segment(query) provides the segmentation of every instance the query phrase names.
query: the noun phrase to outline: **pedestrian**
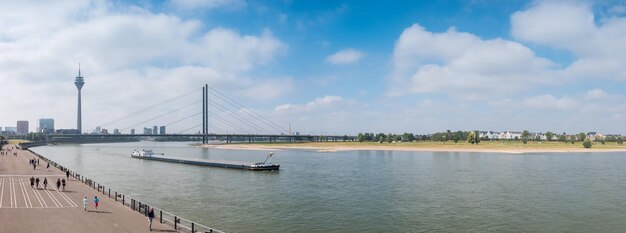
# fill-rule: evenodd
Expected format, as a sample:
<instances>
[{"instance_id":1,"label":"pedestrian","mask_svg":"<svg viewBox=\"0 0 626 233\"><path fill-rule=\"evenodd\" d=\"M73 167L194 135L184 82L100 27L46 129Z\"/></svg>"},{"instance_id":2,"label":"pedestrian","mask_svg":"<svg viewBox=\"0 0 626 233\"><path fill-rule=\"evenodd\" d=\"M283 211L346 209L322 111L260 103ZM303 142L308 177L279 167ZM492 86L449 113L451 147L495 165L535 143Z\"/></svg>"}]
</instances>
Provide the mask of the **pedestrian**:
<instances>
[{"instance_id":1,"label":"pedestrian","mask_svg":"<svg viewBox=\"0 0 626 233\"><path fill-rule=\"evenodd\" d=\"M99 200L97 196L95 196L94 199L94 204L96 211L98 210L99 202Z\"/></svg>"},{"instance_id":2,"label":"pedestrian","mask_svg":"<svg viewBox=\"0 0 626 233\"><path fill-rule=\"evenodd\" d=\"M57 189L58 191L60 189L61 183L60 179L58 178L56 183Z\"/></svg>"},{"instance_id":3,"label":"pedestrian","mask_svg":"<svg viewBox=\"0 0 626 233\"><path fill-rule=\"evenodd\" d=\"M152 231L152 224L154 217L154 209L152 208L150 208L150 210L148 214L149 226L149 230Z\"/></svg>"},{"instance_id":4,"label":"pedestrian","mask_svg":"<svg viewBox=\"0 0 626 233\"><path fill-rule=\"evenodd\" d=\"M36 164L33 164L33 168L35 171L36 168Z\"/></svg>"},{"instance_id":5,"label":"pedestrian","mask_svg":"<svg viewBox=\"0 0 626 233\"><path fill-rule=\"evenodd\" d=\"M47 165L47 169L49 169L50 165L49 162Z\"/></svg>"},{"instance_id":6,"label":"pedestrian","mask_svg":"<svg viewBox=\"0 0 626 233\"><path fill-rule=\"evenodd\" d=\"M88 200L86 196L85 196L83 200L83 206L85 211L87 211L86 206L87 208Z\"/></svg>"},{"instance_id":7,"label":"pedestrian","mask_svg":"<svg viewBox=\"0 0 626 233\"><path fill-rule=\"evenodd\" d=\"M47 186L48 182L46 177L44 177L43 183L44 185L44 189L47 189Z\"/></svg>"},{"instance_id":8,"label":"pedestrian","mask_svg":"<svg viewBox=\"0 0 626 233\"><path fill-rule=\"evenodd\" d=\"M31 188L35 187L34 186L34 177L31 176L30 181Z\"/></svg>"},{"instance_id":9,"label":"pedestrian","mask_svg":"<svg viewBox=\"0 0 626 233\"><path fill-rule=\"evenodd\" d=\"M37 159L37 165L39 165L39 159Z\"/></svg>"},{"instance_id":10,"label":"pedestrian","mask_svg":"<svg viewBox=\"0 0 626 233\"><path fill-rule=\"evenodd\" d=\"M36 181L36 187L38 190L38 187L40 180L38 176L35 181Z\"/></svg>"},{"instance_id":11,"label":"pedestrian","mask_svg":"<svg viewBox=\"0 0 626 233\"><path fill-rule=\"evenodd\" d=\"M67 180L63 179L62 179L61 183L62 181L63 191L65 191L66 181Z\"/></svg>"},{"instance_id":12,"label":"pedestrian","mask_svg":"<svg viewBox=\"0 0 626 233\"><path fill-rule=\"evenodd\" d=\"M70 173L69 170L66 170L66 176L69 181L69 177Z\"/></svg>"}]
</instances>

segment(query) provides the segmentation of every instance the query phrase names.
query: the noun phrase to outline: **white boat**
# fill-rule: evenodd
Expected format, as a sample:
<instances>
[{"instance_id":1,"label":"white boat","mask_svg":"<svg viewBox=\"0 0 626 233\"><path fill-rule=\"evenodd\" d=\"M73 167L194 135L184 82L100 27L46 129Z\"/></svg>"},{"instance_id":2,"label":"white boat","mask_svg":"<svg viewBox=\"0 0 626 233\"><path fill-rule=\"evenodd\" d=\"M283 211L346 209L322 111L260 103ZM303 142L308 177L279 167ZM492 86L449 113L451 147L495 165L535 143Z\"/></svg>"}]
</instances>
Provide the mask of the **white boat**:
<instances>
[{"instance_id":1,"label":"white boat","mask_svg":"<svg viewBox=\"0 0 626 233\"><path fill-rule=\"evenodd\" d=\"M131 157L151 157L154 155L165 155L162 153L154 153L152 150L148 149L143 149L141 150L136 150L131 153Z\"/></svg>"}]
</instances>

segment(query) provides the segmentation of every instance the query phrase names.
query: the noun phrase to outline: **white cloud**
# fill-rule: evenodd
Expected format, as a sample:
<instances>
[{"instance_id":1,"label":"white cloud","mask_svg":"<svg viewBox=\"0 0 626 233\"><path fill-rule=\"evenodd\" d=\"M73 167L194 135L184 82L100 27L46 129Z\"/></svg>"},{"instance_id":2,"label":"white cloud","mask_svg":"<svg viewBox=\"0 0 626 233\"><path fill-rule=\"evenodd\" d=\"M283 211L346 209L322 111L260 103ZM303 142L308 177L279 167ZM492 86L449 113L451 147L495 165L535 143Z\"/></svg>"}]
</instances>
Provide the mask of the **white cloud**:
<instances>
[{"instance_id":1,"label":"white cloud","mask_svg":"<svg viewBox=\"0 0 626 233\"><path fill-rule=\"evenodd\" d=\"M344 49L335 53L331 55L326 58L326 62L337 65L338 64L352 64L356 63L363 58L364 54L360 51L355 49L349 48L348 49Z\"/></svg>"},{"instance_id":2,"label":"white cloud","mask_svg":"<svg viewBox=\"0 0 626 233\"><path fill-rule=\"evenodd\" d=\"M395 46L393 54L393 69L389 77L391 82L389 94L396 95L415 93L426 93L441 92L456 95L492 96L498 94L509 94L513 91L518 91L540 83L548 83L553 81L548 76L554 64L549 60L536 56L534 52L527 47L519 43L502 39L483 40L473 34L458 32L453 28L441 33L434 33L426 31L422 26L415 24L403 31Z\"/></svg>"},{"instance_id":3,"label":"white cloud","mask_svg":"<svg viewBox=\"0 0 626 233\"><path fill-rule=\"evenodd\" d=\"M59 128L75 127L76 90L72 82L77 70L77 63L81 62L86 83L83 89L83 128L89 129L104 121L117 117L115 113L123 114L198 87L205 83L234 96L260 100L277 97L291 90L291 85L282 85L280 89L271 89L272 84L291 84L291 78L249 78L257 67L270 63L284 52L288 47L268 30L256 35L246 35L227 28L205 28L202 22L192 19L184 19L176 15L154 13L140 7L97 1L56 1L43 5L35 2L21 1L6 3L0 9L0 60L0 81L3 85L3 98L13 100L6 103L7 108L24 110L19 112L0 111L0 117L4 124L13 124L16 120L27 119L34 125L38 117L54 117Z\"/></svg>"},{"instance_id":4,"label":"white cloud","mask_svg":"<svg viewBox=\"0 0 626 233\"><path fill-rule=\"evenodd\" d=\"M600 89L595 89L588 91L586 94L586 98L592 100L600 100L604 99L608 97L608 94L604 91Z\"/></svg>"},{"instance_id":5,"label":"white cloud","mask_svg":"<svg viewBox=\"0 0 626 233\"><path fill-rule=\"evenodd\" d=\"M552 95L539 95L541 96L536 96L528 98L523 101L524 106L534 108L542 109L561 110L570 109L576 107L578 103L575 99L567 97L563 97L558 99Z\"/></svg>"},{"instance_id":6,"label":"white cloud","mask_svg":"<svg viewBox=\"0 0 626 233\"><path fill-rule=\"evenodd\" d=\"M293 104L285 104L275 107L275 112L290 113L297 113L315 111L327 109L337 107L348 102L348 101L339 96L328 95L318 98L308 103L303 105Z\"/></svg>"},{"instance_id":7,"label":"white cloud","mask_svg":"<svg viewBox=\"0 0 626 233\"><path fill-rule=\"evenodd\" d=\"M177 8L182 9L190 10L205 9L214 9L219 8L234 9L238 9L245 8L247 4L245 0L169 0L169 4Z\"/></svg>"},{"instance_id":8,"label":"white cloud","mask_svg":"<svg viewBox=\"0 0 626 233\"><path fill-rule=\"evenodd\" d=\"M517 39L559 49L563 49L572 53L577 59L563 71L565 76L570 77L605 78L626 80L626 58L624 38L626 38L626 17L612 16L602 19L600 23L596 23L596 17L593 12L591 4L577 1L543 1L526 10L517 12L511 16L512 34Z\"/></svg>"}]
</instances>

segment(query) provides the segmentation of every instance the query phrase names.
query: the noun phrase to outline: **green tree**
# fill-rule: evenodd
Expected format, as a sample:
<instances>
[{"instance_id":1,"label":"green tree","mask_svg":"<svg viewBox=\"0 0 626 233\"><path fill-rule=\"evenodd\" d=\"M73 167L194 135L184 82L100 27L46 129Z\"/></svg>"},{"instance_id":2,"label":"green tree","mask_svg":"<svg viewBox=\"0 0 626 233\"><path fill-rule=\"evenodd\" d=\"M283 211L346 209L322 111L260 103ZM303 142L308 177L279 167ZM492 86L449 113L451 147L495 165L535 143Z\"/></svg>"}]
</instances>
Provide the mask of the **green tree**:
<instances>
[{"instance_id":1,"label":"green tree","mask_svg":"<svg viewBox=\"0 0 626 233\"><path fill-rule=\"evenodd\" d=\"M475 130L474 133L474 138L475 138L474 140L476 144L480 143L481 139L480 141L480 135L478 130Z\"/></svg>"},{"instance_id":2,"label":"green tree","mask_svg":"<svg viewBox=\"0 0 626 233\"><path fill-rule=\"evenodd\" d=\"M586 148L590 148L592 147L592 143L590 139L588 138L586 138L583 143L583 147Z\"/></svg>"},{"instance_id":3,"label":"green tree","mask_svg":"<svg viewBox=\"0 0 626 233\"><path fill-rule=\"evenodd\" d=\"M619 136L616 140L617 144L623 144L624 142L624 138L621 136Z\"/></svg>"},{"instance_id":4,"label":"green tree","mask_svg":"<svg viewBox=\"0 0 626 233\"><path fill-rule=\"evenodd\" d=\"M547 131L545 134L547 142L548 141L552 141L553 137L554 137L554 133L550 131Z\"/></svg>"},{"instance_id":5,"label":"green tree","mask_svg":"<svg viewBox=\"0 0 626 233\"><path fill-rule=\"evenodd\" d=\"M387 138L386 138L388 143L392 143L393 141L393 136L390 132L387 136Z\"/></svg>"},{"instance_id":6,"label":"green tree","mask_svg":"<svg viewBox=\"0 0 626 233\"><path fill-rule=\"evenodd\" d=\"M567 139L566 135L559 135L558 137L558 141L562 142L567 143Z\"/></svg>"},{"instance_id":7,"label":"green tree","mask_svg":"<svg viewBox=\"0 0 626 233\"><path fill-rule=\"evenodd\" d=\"M468 143L475 144L476 142L476 136L475 132L470 132L467 137L467 139Z\"/></svg>"},{"instance_id":8,"label":"green tree","mask_svg":"<svg viewBox=\"0 0 626 233\"><path fill-rule=\"evenodd\" d=\"M452 136L452 140L456 143L458 143L458 141L460 141L463 137L463 132L461 131L456 131Z\"/></svg>"},{"instance_id":9,"label":"green tree","mask_svg":"<svg viewBox=\"0 0 626 233\"><path fill-rule=\"evenodd\" d=\"M357 137L357 141L359 142L363 142L364 141L364 137L363 133L358 133Z\"/></svg>"},{"instance_id":10,"label":"green tree","mask_svg":"<svg viewBox=\"0 0 626 233\"><path fill-rule=\"evenodd\" d=\"M586 134L583 132L582 132L578 134L578 140L582 142L583 141L586 139Z\"/></svg>"},{"instance_id":11,"label":"green tree","mask_svg":"<svg viewBox=\"0 0 626 233\"><path fill-rule=\"evenodd\" d=\"M524 130L521 135L522 139L522 142L525 144L527 144L529 137L530 139L530 134L528 130Z\"/></svg>"}]
</instances>

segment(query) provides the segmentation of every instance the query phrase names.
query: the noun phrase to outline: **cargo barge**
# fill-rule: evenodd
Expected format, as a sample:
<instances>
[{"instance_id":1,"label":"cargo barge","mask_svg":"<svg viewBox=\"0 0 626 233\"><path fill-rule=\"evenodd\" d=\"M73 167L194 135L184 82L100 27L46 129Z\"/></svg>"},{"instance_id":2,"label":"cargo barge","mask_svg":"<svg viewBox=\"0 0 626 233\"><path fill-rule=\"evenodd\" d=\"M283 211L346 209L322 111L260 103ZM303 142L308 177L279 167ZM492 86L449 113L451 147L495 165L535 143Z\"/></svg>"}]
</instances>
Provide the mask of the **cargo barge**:
<instances>
[{"instance_id":1,"label":"cargo barge","mask_svg":"<svg viewBox=\"0 0 626 233\"><path fill-rule=\"evenodd\" d=\"M270 152L264 162L255 163L235 162L222 161L202 160L185 159L177 158L173 158L162 156L154 156L157 155L164 155L160 154L154 153L150 150L143 149L145 150L138 151L136 150L131 153L131 157L134 158L148 160L177 163L204 166L226 168L259 171L279 170L280 165L277 164L267 163L267 160L274 154Z\"/></svg>"}]
</instances>

